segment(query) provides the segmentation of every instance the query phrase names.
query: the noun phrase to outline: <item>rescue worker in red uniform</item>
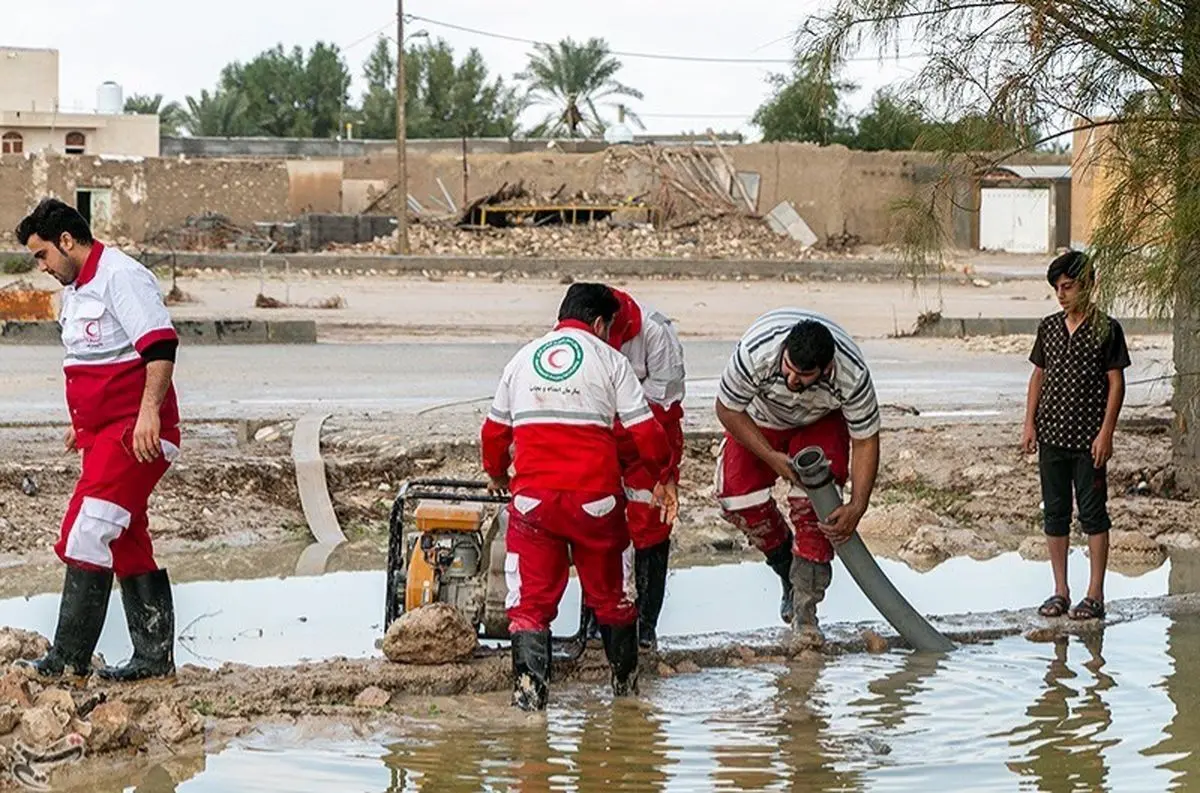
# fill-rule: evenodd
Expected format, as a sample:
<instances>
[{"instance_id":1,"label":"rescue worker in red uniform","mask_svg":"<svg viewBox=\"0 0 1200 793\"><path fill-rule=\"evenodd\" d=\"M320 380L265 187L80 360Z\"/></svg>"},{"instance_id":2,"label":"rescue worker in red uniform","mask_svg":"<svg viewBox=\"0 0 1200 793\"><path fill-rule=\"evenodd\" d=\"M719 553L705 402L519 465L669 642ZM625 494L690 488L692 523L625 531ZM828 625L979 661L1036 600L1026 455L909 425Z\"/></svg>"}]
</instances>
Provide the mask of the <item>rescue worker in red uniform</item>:
<instances>
[{"instance_id":1,"label":"rescue worker in red uniform","mask_svg":"<svg viewBox=\"0 0 1200 793\"><path fill-rule=\"evenodd\" d=\"M483 464L493 491L511 490L505 571L514 678L513 705L527 711L542 710L546 705L551 658L550 627L567 584L570 564L575 564L585 603L596 614L611 672L614 697L637 693L638 665L636 590L614 422L621 421L655 480L659 499L671 453L662 429L655 419L629 361L607 343L611 323L621 304L603 284L577 283L568 288L553 331L523 347L505 368L481 435Z\"/></svg>"},{"instance_id":2,"label":"rescue worker in red uniform","mask_svg":"<svg viewBox=\"0 0 1200 793\"><path fill-rule=\"evenodd\" d=\"M630 434L619 432L619 449L623 465L629 531L635 550L635 568L638 593L639 645L650 650L657 647L657 625L664 601L672 526L675 519L680 462L683 454L683 401L685 394L685 372L683 348L670 319L653 308L640 303L622 290L612 289L621 306L613 322L609 342L631 362L655 418L665 431L671 449L671 457L664 475L667 508L654 507L653 491L659 480L641 459Z\"/></svg>"},{"instance_id":3,"label":"rescue worker in red uniform","mask_svg":"<svg viewBox=\"0 0 1200 793\"><path fill-rule=\"evenodd\" d=\"M739 342L722 375L715 410L726 432L717 463L716 494L725 518L739 528L762 553L783 584L780 615L805 641L822 642L816 611L831 581L833 545L851 537L868 506L878 472L880 415L876 394L862 351L845 330L827 318L813 312L787 308L769 312L757 319ZM809 444L821 447L839 486L850 480L852 492L850 501L832 513L829 524L822 526L792 467L791 458ZM794 534L773 499L772 488L779 477L793 485L788 500Z\"/></svg>"},{"instance_id":4,"label":"rescue worker in red uniform","mask_svg":"<svg viewBox=\"0 0 1200 793\"><path fill-rule=\"evenodd\" d=\"M129 681L174 674L174 608L168 573L156 565L148 529L147 505L150 494L177 455L180 447L179 411L172 381L178 340L154 275L138 262L94 239L86 221L75 209L56 199L46 199L16 227L17 239L31 251L40 269L63 284L60 318L65 355L66 399L72 423L64 438L66 449L81 453L82 471L64 517L55 551L67 566L56 632L49 653L41 659L19 663L43 676L89 675L95 647L105 621L114 574L119 581L134 653L128 664L97 670L102 679Z\"/></svg>"}]
</instances>

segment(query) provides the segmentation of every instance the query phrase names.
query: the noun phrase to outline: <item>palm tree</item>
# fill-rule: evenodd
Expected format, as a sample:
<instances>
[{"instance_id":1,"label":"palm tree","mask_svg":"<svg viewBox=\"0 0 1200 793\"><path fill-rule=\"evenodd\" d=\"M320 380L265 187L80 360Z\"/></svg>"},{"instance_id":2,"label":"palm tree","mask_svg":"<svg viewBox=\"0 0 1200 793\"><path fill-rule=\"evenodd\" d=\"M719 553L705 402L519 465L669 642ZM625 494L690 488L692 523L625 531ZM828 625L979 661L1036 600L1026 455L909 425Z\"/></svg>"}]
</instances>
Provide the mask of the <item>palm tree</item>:
<instances>
[{"instance_id":1,"label":"palm tree","mask_svg":"<svg viewBox=\"0 0 1200 793\"><path fill-rule=\"evenodd\" d=\"M598 136L602 134L606 126L597 109L597 102L612 97L644 98L642 92L616 81L615 76L622 67L622 62L612 55L605 39L593 38L581 44L568 38L553 46L546 44L536 44L526 69L515 77L528 83L527 104L552 106L554 110L530 133L535 136L552 135L581 136L581 128L587 133ZM633 123L643 126L637 116L626 109L625 113Z\"/></svg>"},{"instance_id":2,"label":"palm tree","mask_svg":"<svg viewBox=\"0 0 1200 793\"><path fill-rule=\"evenodd\" d=\"M206 90L202 90L199 99L189 96L186 100L188 108L184 115L183 126L190 135L197 136L230 137L246 136L253 133L252 125L247 116L248 103L242 94L218 89L211 94Z\"/></svg>"},{"instance_id":3,"label":"palm tree","mask_svg":"<svg viewBox=\"0 0 1200 793\"><path fill-rule=\"evenodd\" d=\"M179 103L173 101L163 105L163 94L157 94L153 96L134 94L127 98L124 105L124 112L129 113L151 115L158 115L160 120L160 134L167 136L173 136L177 134L184 120L185 113Z\"/></svg>"}]
</instances>

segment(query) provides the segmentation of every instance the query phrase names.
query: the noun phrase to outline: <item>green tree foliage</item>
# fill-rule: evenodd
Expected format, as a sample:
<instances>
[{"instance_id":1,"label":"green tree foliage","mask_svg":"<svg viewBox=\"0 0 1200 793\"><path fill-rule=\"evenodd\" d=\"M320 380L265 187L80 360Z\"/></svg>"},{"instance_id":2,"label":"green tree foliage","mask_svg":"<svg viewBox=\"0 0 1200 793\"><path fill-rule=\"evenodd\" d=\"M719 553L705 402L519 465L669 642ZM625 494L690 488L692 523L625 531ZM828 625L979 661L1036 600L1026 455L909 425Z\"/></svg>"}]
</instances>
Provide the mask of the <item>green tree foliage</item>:
<instances>
[{"instance_id":1,"label":"green tree foliage","mask_svg":"<svg viewBox=\"0 0 1200 793\"><path fill-rule=\"evenodd\" d=\"M163 103L163 94L157 94L153 96L134 94L126 98L123 111L130 113L149 115L158 115L160 124L160 135L173 136L177 134L183 123L185 115L184 111L178 102Z\"/></svg>"},{"instance_id":2,"label":"green tree foliage","mask_svg":"<svg viewBox=\"0 0 1200 793\"><path fill-rule=\"evenodd\" d=\"M181 125L191 136L236 137L250 136L257 133L247 115L247 104L244 95L217 90L211 94L206 90L202 90L199 97L187 97Z\"/></svg>"},{"instance_id":3,"label":"green tree foliage","mask_svg":"<svg viewBox=\"0 0 1200 793\"><path fill-rule=\"evenodd\" d=\"M521 105L515 89L505 85L501 78L492 79L480 53L473 47L460 62L456 62L452 48L443 40L405 48L406 133L413 138L480 137L509 137L515 134ZM388 138L395 136L395 54L387 40L381 38L363 68L368 90L363 94L361 116L361 137Z\"/></svg>"},{"instance_id":4,"label":"green tree foliage","mask_svg":"<svg viewBox=\"0 0 1200 793\"><path fill-rule=\"evenodd\" d=\"M823 72L810 62L798 59L790 75L772 74L767 78L773 87L773 94L755 113L752 122L762 130L764 141L799 141L828 145L836 143L848 143L853 133L850 120L842 108L844 95L857 87L851 83L839 80L830 72Z\"/></svg>"},{"instance_id":5,"label":"green tree foliage","mask_svg":"<svg viewBox=\"0 0 1200 793\"><path fill-rule=\"evenodd\" d=\"M927 106L977 114L988 122L952 130L944 144L946 176L931 194L909 202L901 216L915 261L925 261L945 244L943 216L957 182L999 161L1004 152L989 158L954 157L954 152L995 150L997 125L1009 130L1050 130L1042 139L1064 138L1081 129L1091 141L1082 155L1098 154L1108 186L1089 242L1102 306L1111 307L1120 299L1123 311L1143 309L1174 314L1176 370L1174 399L1181 441L1175 445L1180 482L1186 487L1200 487L1200 379L1194 371L1200 358L1200 87L1200 3L1183 0L987 0L836 0L825 14L809 19L801 35L799 51L831 75L850 57L862 51L893 52L900 46L930 53L927 64L909 86L913 96ZM1010 150L1027 149L1040 141L1022 141Z\"/></svg>"},{"instance_id":6,"label":"green tree foliage","mask_svg":"<svg viewBox=\"0 0 1200 793\"><path fill-rule=\"evenodd\" d=\"M598 109L599 104L624 104L604 101L619 98L643 99L641 92L618 81L615 77L622 68L622 62L612 55L606 41L595 37L580 44L569 38L554 45L536 44L525 70L516 76L526 84L528 105L550 107L546 118L531 131L532 136L553 135L577 137L602 135L607 126ZM626 116L635 125L642 127L640 119L627 109Z\"/></svg>"},{"instance_id":7,"label":"green tree foliage","mask_svg":"<svg viewBox=\"0 0 1200 793\"><path fill-rule=\"evenodd\" d=\"M279 137L333 137L340 134L347 111L350 74L336 46L319 42L306 54L299 46L286 53L282 44L262 53L247 63L234 62L222 69L218 91L242 97L252 134Z\"/></svg>"}]
</instances>

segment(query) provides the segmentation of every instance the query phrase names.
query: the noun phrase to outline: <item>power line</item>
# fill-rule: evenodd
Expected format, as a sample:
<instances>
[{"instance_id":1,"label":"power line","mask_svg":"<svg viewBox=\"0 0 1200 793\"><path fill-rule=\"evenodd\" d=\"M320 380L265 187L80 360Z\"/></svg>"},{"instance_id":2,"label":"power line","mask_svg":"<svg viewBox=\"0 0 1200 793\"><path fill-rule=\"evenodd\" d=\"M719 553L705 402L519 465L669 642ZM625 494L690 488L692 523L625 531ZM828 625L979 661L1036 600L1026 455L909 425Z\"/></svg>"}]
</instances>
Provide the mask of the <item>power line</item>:
<instances>
[{"instance_id":1,"label":"power line","mask_svg":"<svg viewBox=\"0 0 1200 793\"><path fill-rule=\"evenodd\" d=\"M344 52L354 48L366 41L391 28L395 23L395 16L393 16L387 23L356 40L350 44L339 48ZM389 36L393 40L395 39Z\"/></svg>"},{"instance_id":2,"label":"power line","mask_svg":"<svg viewBox=\"0 0 1200 793\"><path fill-rule=\"evenodd\" d=\"M700 63L758 65L792 65L795 59L728 58L701 56L694 56L610 50L612 55L628 58L637 58L654 60ZM407 19L459 31L496 39L531 45L554 46L548 42L541 41L487 31L446 22L417 15L407 15ZM884 57L858 57L844 59L848 61L870 61L910 59L927 57L927 53L910 53Z\"/></svg>"},{"instance_id":3,"label":"power line","mask_svg":"<svg viewBox=\"0 0 1200 793\"><path fill-rule=\"evenodd\" d=\"M746 119L753 115L753 112L740 114L722 113L667 113L663 112L651 113L638 112L637 115L642 118L695 119L717 118L732 119Z\"/></svg>"}]
</instances>

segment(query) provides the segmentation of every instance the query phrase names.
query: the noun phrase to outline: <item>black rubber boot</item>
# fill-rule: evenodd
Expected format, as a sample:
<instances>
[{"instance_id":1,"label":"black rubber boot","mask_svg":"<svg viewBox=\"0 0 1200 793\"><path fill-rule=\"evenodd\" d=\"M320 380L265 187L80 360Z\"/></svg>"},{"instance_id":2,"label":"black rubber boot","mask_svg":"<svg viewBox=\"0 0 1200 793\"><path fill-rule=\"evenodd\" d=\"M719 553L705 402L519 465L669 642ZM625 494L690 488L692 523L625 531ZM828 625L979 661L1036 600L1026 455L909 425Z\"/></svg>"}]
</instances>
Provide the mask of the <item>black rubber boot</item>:
<instances>
[{"instance_id":1,"label":"black rubber boot","mask_svg":"<svg viewBox=\"0 0 1200 793\"><path fill-rule=\"evenodd\" d=\"M581 605L580 626L580 634L585 644L594 639L600 639L600 627L595 615L595 611L585 605Z\"/></svg>"},{"instance_id":2,"label":"black rubber boot","mask_svg":"<svg viewBox=\"0 0 1200 793\"><path fill-rule=\"evenodd\" d=\"M657 649L657 625L664 599L670 546L670 539L644 550L635 550L635 566L638 597L637 603L639 615L638 623L639 645L646 649Z\"/></svg>"},{"instance_id":3,"label":"black rubber boot","mask_svg":"<svg viewBox=\"0 0 1200 793\"><path fill-rule=\"evenodd\" d=\"M780 616L784 623L791 623L793 616L793 591L791 579L792 551L792 537L789 533L787 541L766 555L766 562L778 575L782 584L782 595L780 605Z\"/></svg>"},{"instance_id":4,"label":"black rubber boot","mask_svg":"<svg viewBox=\"0 0 1200 793\"><path fill-rule=\"evenodd\" d=\"M102 678L119 682L129 682L151 678L172 676L175 671L173 654L175 624L172 591L167 571L162 569L143 575L121 579L122 599L134 651L132 659L126 664L118 667L106 666L96 673Z\"/></svg>"},{"instance_id":5,"label":"black rubber boot","mask_svg":"<svg viewBox=\"0 0 1200 793\"><path fill-rule=\"evenodd\" d=\"M90 675L92 657L105 621L112 587L113 573L109 571L100 572L83 570L68 566L65 573L63 590L54 641L47 655L40 659L15 661L15 666L34 671L43 676L56 677L68 673L78 676Z\"/></svg>"},{"instance_id":6,"label":"black rubber boot","mask_svg":"<svg viewBox=\"0 0 1200 793\"><path fill-rule=\"evenodd\" d=\"M612 687L615 698L638 693L638 634L637 623L624 626L601 626L600 630L604 643L606 654L612 668Z\"/></svg>"},{"instance_id":7,"label":"black rubber boot","mask_svg":"<svg viewBox=\"0 0 1200 793\"><path fill-rule=\"evenodd\" d=\"M512 705L524 711L531 712L544 710L547 703L551 664L551 653L550 632L521 631L511 634L514 683L512 699Z\"/></svg>"}]
</instances>

